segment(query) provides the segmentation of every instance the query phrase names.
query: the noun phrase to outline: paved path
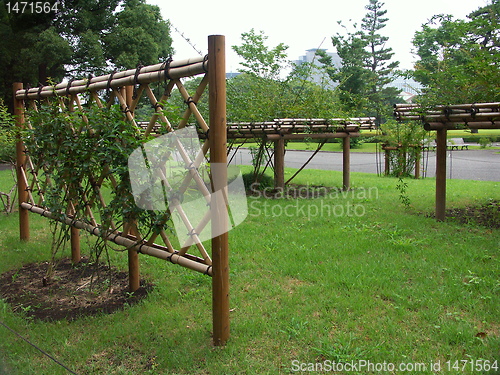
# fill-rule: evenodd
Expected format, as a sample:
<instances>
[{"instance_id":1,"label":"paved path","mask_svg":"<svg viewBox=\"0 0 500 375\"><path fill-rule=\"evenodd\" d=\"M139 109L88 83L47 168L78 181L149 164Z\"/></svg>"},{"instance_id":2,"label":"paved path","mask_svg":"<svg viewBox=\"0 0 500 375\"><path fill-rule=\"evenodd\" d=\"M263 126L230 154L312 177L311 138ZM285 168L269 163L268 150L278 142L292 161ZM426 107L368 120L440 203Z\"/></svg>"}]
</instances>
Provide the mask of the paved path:
<instances>
[{"instance_id":1,"label":"paved path","mask_svg":"<svg viewBox=\"0 0 500 375\"><path fill-rule=\"evenodd\" d=\"M462 150L458 151L447 151L447 177L455 179L466 179L477 180L500 181L500 155L499 150ZM342 171L342 152L326 152L320 151L305 168ZM377 155L374 153L365 153L351 152L351 172L377 173ZM311 151L295 151L287 150L285 157L285 167L300 168L305 161L309 158L312 153ZM424 154L423 166L427 172L426 177L435 177L436 159L435 152L432 151ZM240 149L237 154L232 163L244 165L251 165L251 157L247 149ZM383 168L384 160L379 160L380 168Z\"/></svg>"}]
</instances>

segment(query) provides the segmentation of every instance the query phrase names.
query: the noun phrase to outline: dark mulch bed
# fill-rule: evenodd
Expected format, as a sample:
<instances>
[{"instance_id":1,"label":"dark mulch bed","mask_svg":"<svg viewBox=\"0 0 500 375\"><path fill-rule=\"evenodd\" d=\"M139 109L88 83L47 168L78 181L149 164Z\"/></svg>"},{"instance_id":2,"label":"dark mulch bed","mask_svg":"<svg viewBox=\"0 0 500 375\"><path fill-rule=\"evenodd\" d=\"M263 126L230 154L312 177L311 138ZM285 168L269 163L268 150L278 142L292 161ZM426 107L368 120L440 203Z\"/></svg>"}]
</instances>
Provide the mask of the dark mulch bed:
<instances>
[{"instance_id":1,"label":"dark mulch bed","mask_svg":"<svg viewBox=\"0 0 500 375\"><path fill-rule=\"evenodd\" d=\"M495 200L491 200L479 206L470 206L463 208L448 209L446 212L447 219L456 221L462 224L474 224L484 226L493 229L500 229L500 201Z\"/></svg>"},{"instance_id":2,"label":"dark mulch bed","mask_svg":"<svg viewBox=\"0 0 500 375\"><path fill-rule=\"evenodd\" d=\"M123 308L124 306L136 303L147 296L148 292L152 289L152 284L143 282L138 290L133 293L128 293L128 273L103 264L90 263L84 259L77 266L73 266L70 259L62 259L58 263L50 280L46 280L46 273L49 266L48 262L26 264L18 270L12 270L0 275L0 297L12 306L13 310L37 320L49 321L66 319L73 320L81 317L103 313L111 313Z\"/></svg>"}]
</instances>

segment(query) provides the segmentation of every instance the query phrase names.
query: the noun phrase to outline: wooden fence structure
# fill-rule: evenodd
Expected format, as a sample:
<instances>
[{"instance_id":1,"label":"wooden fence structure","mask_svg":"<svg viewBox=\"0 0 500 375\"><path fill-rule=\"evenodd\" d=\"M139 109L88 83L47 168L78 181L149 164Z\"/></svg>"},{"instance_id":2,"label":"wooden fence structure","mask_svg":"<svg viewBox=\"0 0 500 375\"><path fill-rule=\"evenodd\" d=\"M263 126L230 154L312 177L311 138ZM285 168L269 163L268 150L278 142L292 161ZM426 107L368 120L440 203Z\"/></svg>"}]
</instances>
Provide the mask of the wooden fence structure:
<instances>
[{"instance_id":1,"label":"wooden fence structure","mask_svg":"<svg viewBox=\"0 0 500 375\"><path fill-rule=\"evenodd\" d=\"M275 188L284 188L285 184L284 174L285 162L285 141L292 140L319 139L324 140L335 138L341 138L343 145L343 189L348 190L350 187L350 139L354 137L360 137L360 129L373 129L375 125L375 118L371 117L362 118L302 119L275 119L274 121L262 122L251 122L229 123L227 130L227 138L231 140L256 140L264 142L272 142L274 146L274 180ZM312 159L315 153L306 162L300 170L306 166Z\"/></svg>"},{"instance_id":2,"label":"wooden fence structure","mask_svg":"<svg viewBox=\"0 0 500 375\"><path fill-rule=\"evenodd\" d=\"M146 95L154 110L147 127L143 129L137 126L138 137L147 138L155 125L159 123L169 132L186 127L193 116L206 139L203 145L201 157L189 161L189 172L186 178L201 181L197 168L209 152L210 163L227 164L226 144L227 134L226 127L225 36L212 35L208 37L208 56L178 61L169 60L163 63L86 79L69 81L52 86L24 89L22 83L14 83L14 104L17 127L22 128L32 126L25 115L26 107L35 112L42 102L50 101L60 104L60 111L80 111L85 120L85 111L92 105L102 109L119 103L124 116L129 123L136 125L134 112L142 96ZM142 234L136 222L124 220L122 224L115 224L112 217L110 229L103 230L91 208L95 202L106 206L106 194L101 194L101 185L106 184L117 189L116 180L103 161L97 167L101 171L87 178L94 179L94 196L82 196L85 203L85 217L75 217L71 194L67 194L66 209L63 215L52 213L44 204L44 198L40 178L45 174L38 160L34 160L22 140L17 142L17 170L19 209L20 239L29 240L29 216L30 212L61 221L71 227L71 248L73 263L80 261L80 242L79 231L83 230L127 248L128 253L129 275L129 289L133 292L139 288L139 265L138 254L147 254L212 276L212 305L213 341L215 345L224 345L229 337L229 293L228 236L226 232L211 239L211 257L201 242L175 250L165 229ZM162 110L161 102L167 101L174 88L180 92L186 103L184 115L178 124L171 123ZM211 215L211 225L219 227L227 223L227 201L213 201L208 203L215 215ZM209 121L205 120L197 109L197 103L208 85ZM180 78L204 75L194 94L188 93ZM227 188L227 171L218 169L218 176L211 181L214 192ZM195 236L199 227L194 227L184 215L180 202L175 208L185 221L187 231ZM164 81L165 89L163 96L158 101L150 85ZM66 185L66 189L80 188L72 182ZM107 102L103 101L98 94L109 95ZM87 103L82 102L83 92L89 98ZM211 199L210 194L204 191L205 199ZM86 131L93 131L88 123ZM73 136L78 137L79 132L75 131ZM61 155L64 159L72 155ZM182 153L182 146L177 151Z\"/></svg>"},{"instance_id":3,"label":"wooden fence structure","mask_svg":"<svg viewBox=\"0 0 500 375\"><path fill-rule=\"evenodd\" d=\"M422 122L424 127L427 131L436 131L436 193L435 216L438 221L443 221L445 218L446 202L446 169L447 131L450 130L466 128L471 129L500 129L500 103L496 102L494 103L484 103L462 104L443 106L437 106L433 108L423 108L417 104L396 104L394 110L394 116L398 121L413 120L418 120Z\"/></svg>"}]
</instances>

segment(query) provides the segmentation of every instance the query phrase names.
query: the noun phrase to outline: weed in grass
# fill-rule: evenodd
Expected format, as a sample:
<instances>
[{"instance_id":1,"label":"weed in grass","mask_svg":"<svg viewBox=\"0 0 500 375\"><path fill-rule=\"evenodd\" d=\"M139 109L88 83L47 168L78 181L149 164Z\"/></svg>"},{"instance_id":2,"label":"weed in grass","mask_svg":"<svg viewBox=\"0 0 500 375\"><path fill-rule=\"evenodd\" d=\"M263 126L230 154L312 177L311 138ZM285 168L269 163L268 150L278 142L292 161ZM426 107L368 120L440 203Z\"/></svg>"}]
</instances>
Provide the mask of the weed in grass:
<instances>
[{"instance_id":1,"label":"weed in grass","mask_svg":"<svg viewBox=\"0 0 500 375\"><path fill-rule=\"evenodd\" d=\"M357 338L352 334L342 337L338 337L334 342L324 339L319 341L317 346L313 347L313 351L316 355L318 360L329 360L336 363L343 363L365 359L367 358L367 351L360 346L357 345Z\"/></svg>"},{"instance_id":2,"label":"weed in grass","mask_svg":"<svg viewBox=\"0 0 500 375\"><path fill-rule=\"evenodd\" d=\"M285 334L288 338L289 340L298 338L307 330L309 323L308 321L299 319L292 317L292 319L290 323L285 329L281 330L280 331L280 332Z\"/></svg>"},{"instance_id":3,"label":"weed in grass","mask_svg":"<svg viewBox=\"0 0 500 375\"><path fill-rule=\"evenodd\" d=\"M401 202L405 207L405 208L409 208L411 206L411 202L407 193L408 185L403 179L401 176L398 180L398 185L397 183L396 188L399 192L399 198Z\"/></svg>"}]
</instances>

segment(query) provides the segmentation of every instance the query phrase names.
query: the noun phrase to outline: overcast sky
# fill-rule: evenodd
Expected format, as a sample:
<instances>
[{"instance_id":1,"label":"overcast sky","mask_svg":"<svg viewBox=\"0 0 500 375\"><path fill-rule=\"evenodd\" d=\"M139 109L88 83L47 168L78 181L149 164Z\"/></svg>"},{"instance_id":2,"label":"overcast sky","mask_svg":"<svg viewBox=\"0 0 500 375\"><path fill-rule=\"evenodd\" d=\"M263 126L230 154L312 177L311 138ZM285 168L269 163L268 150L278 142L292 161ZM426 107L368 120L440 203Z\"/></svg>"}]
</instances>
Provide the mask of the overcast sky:
<instances>
[{"instance_id":1,"label":"overcast sky","mask_svg":"<svg viewBox=\"0 0 500 375\"><path fill-rule=\"evenodd\" d=\"M269 37L268 45L273 47L280 43L288 45L288 59L297 60L308 49L320 47L332 52L331 36L344 31L337 23L340 19L347 27L355 22L360 23L366 12L365 6L370 2L366 0L329 1L325 0L292 1L288 0L252 0L244 3L232 0L191 0L183 2L175 2L164 0L148 0L148 3L158 5L161 9L163 17L168 20L205 55L207 48L207 35L220 34L226 36L227 71L237 71L240 58L232 51L231 45L241 45L241 34L253 28L257 31L261 30ZM488 4L489 0L385 0L386 17L390 19L381 33L389 38L388 45L395 51L394 59L400 61L400 68L411 69L415 57L411 54L412 46L411 42L415 32L421 29L421 25L438 13L452 14L455 18L464 19L470 12ZM173 46L176 51L173 59L180 59L198 56L197 52L172 28Z\"/></svg>"}]
</instances>

